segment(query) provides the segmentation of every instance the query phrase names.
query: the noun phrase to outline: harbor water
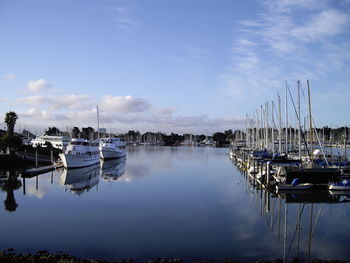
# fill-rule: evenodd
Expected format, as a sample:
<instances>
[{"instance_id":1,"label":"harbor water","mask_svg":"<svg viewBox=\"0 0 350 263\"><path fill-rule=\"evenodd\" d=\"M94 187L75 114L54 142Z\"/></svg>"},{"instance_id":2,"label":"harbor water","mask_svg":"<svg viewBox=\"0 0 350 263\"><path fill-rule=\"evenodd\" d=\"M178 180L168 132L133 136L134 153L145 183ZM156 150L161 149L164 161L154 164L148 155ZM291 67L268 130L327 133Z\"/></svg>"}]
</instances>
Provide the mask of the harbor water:
<instances>
[{"instance_id":1,"label":"harbor water","mask_svg":"<svg viewBox=\"0 0 350 263\"><path fill-rule=\"evenodd\" d=\"M262 189L254 188L245 175L238 170L229 158L229 148L195 147L178 147L136 146L129 148L126 159L103 162L95 166L67 171L63 169L24 179L15 171L2 171L0 198L2 202L0 216L0 249L14 248L18 252L34 252L40 250L68 253L84 259L95 259L116 260L132 258L141 261L158 258L180 258L186 260L220 260L229 259L245 262L262 259L269 260L279 258L290 262L296 257L307 260L315 258L349 260L350 226L350 194L325 191L274 194Z\"/></svg>"}]
</instances>

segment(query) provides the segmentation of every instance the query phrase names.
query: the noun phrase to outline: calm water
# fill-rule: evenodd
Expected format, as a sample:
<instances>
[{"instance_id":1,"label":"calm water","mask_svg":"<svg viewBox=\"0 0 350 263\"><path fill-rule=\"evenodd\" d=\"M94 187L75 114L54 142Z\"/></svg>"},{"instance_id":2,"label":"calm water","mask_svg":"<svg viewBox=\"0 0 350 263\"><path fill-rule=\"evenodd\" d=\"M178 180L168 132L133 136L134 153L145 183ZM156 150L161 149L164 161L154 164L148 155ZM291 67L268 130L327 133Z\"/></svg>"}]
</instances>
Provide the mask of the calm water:
<instances>
[{"instance_id":1,"label":"calm water","mask_svg":"<svg viewBox=\"0 0 350 263\"><path fill-rule=\"evenodd\" d=\"M228 149L179 147L136 147L130 148L126 159L104 163L100 166L68 171L57 171L44 174L25 180L11 172L11 180L1 183L0 197L2 201L0 217L0 250L11 247L19 251L35 251L44 249L54 252L62 251L84 258L114 259L131 258L143 260L159 257L188 259L209 259L220 260L229 258L242 261L261 259L285 258L291 260L298 255L303 258L342 259L349 259L350 227L350 198L326 192L311 195L306 193L301 194L274 196L262 190L254 189L244 176L235 167L228 157Z\"/></svg>"}]
</instances>

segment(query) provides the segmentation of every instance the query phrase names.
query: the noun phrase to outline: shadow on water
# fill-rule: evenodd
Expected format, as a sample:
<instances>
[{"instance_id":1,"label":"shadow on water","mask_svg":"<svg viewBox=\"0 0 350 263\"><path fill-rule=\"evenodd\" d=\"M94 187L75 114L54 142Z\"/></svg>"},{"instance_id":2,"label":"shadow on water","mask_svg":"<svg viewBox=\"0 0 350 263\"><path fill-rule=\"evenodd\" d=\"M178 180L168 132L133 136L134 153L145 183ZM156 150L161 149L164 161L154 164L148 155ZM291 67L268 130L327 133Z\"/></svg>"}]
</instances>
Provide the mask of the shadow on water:
<instances>
[{"instance_id":1,"label":"shadow on water","mask_svg":"<svg viewBox=\"0 0 350 263\"><path fill-rule=\"evenodd\" d=\"M4 201L5 210L12 212L16 210L18 206L14 195L14 191L20 189L22 185L21 181L18 179L19 175L16 172L12 171L7 171L5 172L1 172L1 176L0 187L2 191L6 192L6 198Z\"/></svg>"}]
</instances>

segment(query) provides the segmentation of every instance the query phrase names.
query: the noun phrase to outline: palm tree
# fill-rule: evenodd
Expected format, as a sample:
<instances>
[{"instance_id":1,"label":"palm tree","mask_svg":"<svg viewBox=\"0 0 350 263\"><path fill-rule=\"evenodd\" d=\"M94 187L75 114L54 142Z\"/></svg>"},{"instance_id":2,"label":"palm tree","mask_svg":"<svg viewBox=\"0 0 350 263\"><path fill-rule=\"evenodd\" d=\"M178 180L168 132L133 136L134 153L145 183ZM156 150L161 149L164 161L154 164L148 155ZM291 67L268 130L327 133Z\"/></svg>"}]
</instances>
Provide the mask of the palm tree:
<instances>
[{"instance_id":1,"label":"palm tree","mask_svg":"<svg viewBox=\"0 0 350 263\"><path fill-rule=\"evenodd\" d=\"M7 112L5 116L5 122L7 126L7 133L9 137L13 135L15 124L18 118L17 114L15 112L11 111L9 112Z\"/></svg>"}]
</instances>

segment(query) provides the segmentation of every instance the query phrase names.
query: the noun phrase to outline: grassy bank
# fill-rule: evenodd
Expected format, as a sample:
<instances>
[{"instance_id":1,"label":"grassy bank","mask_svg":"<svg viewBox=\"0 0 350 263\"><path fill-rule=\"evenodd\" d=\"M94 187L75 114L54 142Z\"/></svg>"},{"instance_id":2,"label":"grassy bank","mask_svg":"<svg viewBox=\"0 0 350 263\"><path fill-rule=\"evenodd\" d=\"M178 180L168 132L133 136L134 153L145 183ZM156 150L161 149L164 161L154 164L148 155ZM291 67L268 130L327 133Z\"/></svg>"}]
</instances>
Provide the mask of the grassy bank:
<instances>
[{"instance_id":1,"label":"grassy bank","mask_svg":"<svg viewBox=\"0 0 350 263\"><path fill-rule=\"evenodd\" d=\"M195 263L211 263L215 262L232 263L237 263L240 261L230 260L217 261L209 260L200 260L184 261L180 259L163 259L159 258L152 260L142 261L138 261L130 259L115 261L93 260L79 259L73 256L66 254L52 254L45 251L39 251L35 254L27 253L23 254L17 253L12 249L8 249L6 250L0 251L0 262L11 263L47 263L45 262L52 263L108 263L114 262L125 263L137 263L141 262L146 263L178 263L182 262ZM326 260L314 259L309 261L296 259L288 260L288 262L299 263L309 262L312 263L346 263L350 261L330 260ZM271 261L259 260L253 262L260 263L283 263L283 259L276 259Z\"/></svg>"}]
</instances>

